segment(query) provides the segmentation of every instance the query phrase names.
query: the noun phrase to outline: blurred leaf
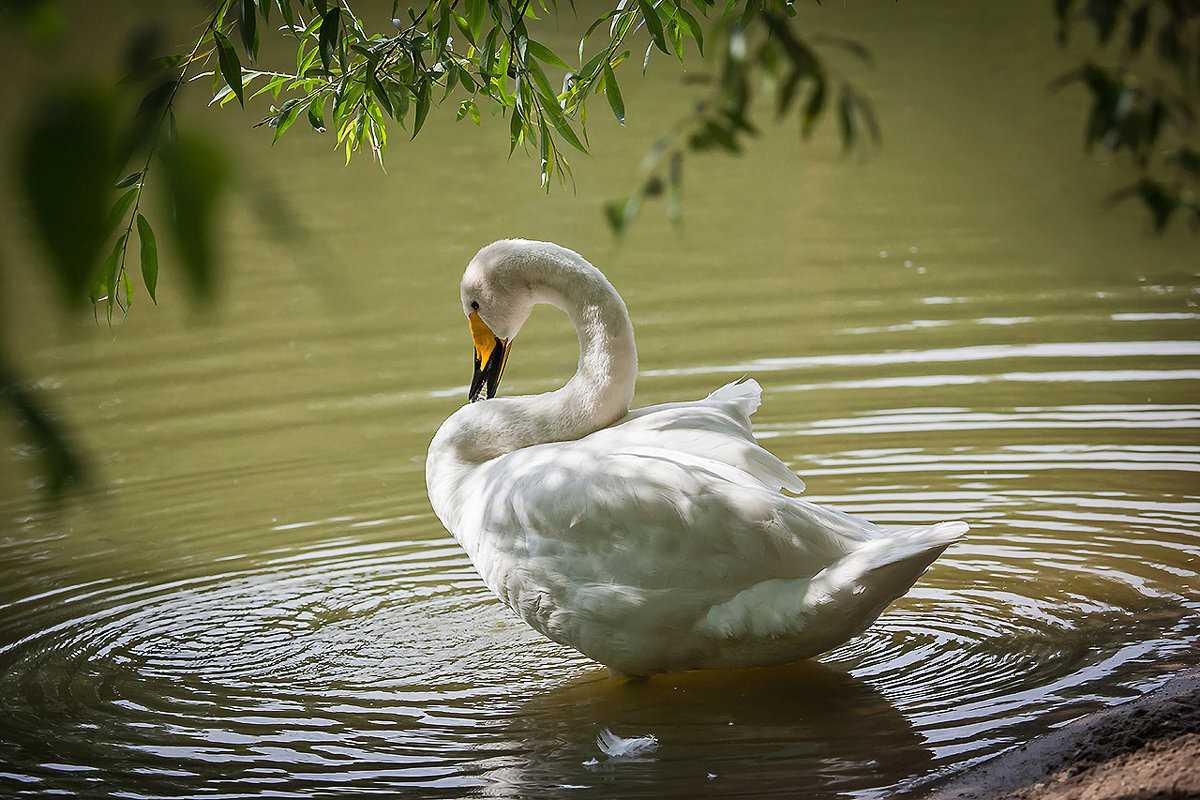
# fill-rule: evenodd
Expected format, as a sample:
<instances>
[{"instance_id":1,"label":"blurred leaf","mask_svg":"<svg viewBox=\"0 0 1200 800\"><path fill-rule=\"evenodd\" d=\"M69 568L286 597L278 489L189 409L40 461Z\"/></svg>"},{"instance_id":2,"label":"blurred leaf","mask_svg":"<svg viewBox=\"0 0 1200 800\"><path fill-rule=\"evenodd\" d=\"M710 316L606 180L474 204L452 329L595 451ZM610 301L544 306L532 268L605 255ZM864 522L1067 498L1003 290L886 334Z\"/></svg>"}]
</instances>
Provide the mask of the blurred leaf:
<instances>
[{"instance_id":1,"label":"blurred leaf","mask_svg":"<svg viewBox=\"0 0 1200 800\"><path fill-rule=\"evenodd\" d=\"M827 96L827 81L822 77L815 84L806 104L802 120L802 134L806 139L810 136L820 115L823 112Z\"/></svg>"},{"instance_id":2,"label":"blurred leaf","mask_svg":"<svg viewBox=\"0 0 1200 800\"><path fill-rule=\"evenodd\" d=\"M226 37L218 31L214 31L213 36L218 49L218 58L221 75L244 108L244 100L243 79L240 61L232 45Z\"/></svg>"},{"instance_id":3,"label":"blurred leaf","mask_svg":"<svg viewBox=\"0 0 1200 800\"><path fill-rule=\"evenodd\" d=\"M859 42L845 37L823 34L814 34L809 39L815 43L837 47L850 53L869 66L874 66L874 60L868 49Z\"/></svg>"},{"instance_id":4,"label":"blurred leaf","mask_svg":"<svg viewBox=\"0 0 1200 800\"><path fill-rule=\"evenodd\" d=\"M801 74L799 70L793 69L779 85L777 92L777 117L781 118L787 113L794 98L796 89L799 84Z\"/></svg>"},{"instance_id":5,"label":"blurred leaf","mask_svg":"<svg viewBox=\"0 0 1200 800\"><path fill-rule=\"evenodd\" d=\"M668 163L667 184L667 215L670 220L678 225L682 219L681 209L682 201L682 176L683 156L681 152L677 150L672 153Z\"/></svg>"},{"instance_id":6,"label":"blurred leaf","mask_svg":"<svg viewBox=\"0 0 1200 800\"><path fill-rule=\"evenodd\" d=\"M839 96L838 115L843 151L848 150L856 142L858 134L858 114L854 94L848 87L844 86Z\"/></svg>"},{"instance_id":7,"label":"blurred leaf","mask_svg":"<svg viewBox=\"0 0 1200 800\"><path fill-rule=\"evenodd\" d=\"M626 201L614 201L606 204L604 208L605 216L606 220L612 229L614 233L621 234L624 224L624 214L626 206Z\"/></svg>"},{"instance_id":8,"label":"blurred leaf","mask_svg":"<svg viewBox=\"0 0 1200 800\"><path fill-rule=\"evenodd\" d=\"M137 224L140 242L140 252L141 268L144 284L152 300L156 304L156 290L158 274L158 255L156 239L152 228L144 216L140 212L137 216Z\"/></svg>"},{"instance_id":9,"label":"blurred leaf","mask_svg":"<svg viewBox=\"0 0 1200 800\"><path fill-rule=\"evenodd\" d=\"M35 393L25 386L5 361L0 360L0 398L15 410L18 427L25 433L41 461L45 481L44 490L54 500L70 487L85 483L87 476L87 467L71 442L69 434L41 402Z\"/></svg>"},{"instance_id":10,"label":"blurred leaf","mask_svg":"<svg viewBox=\"0 0 1200 800\"><path fill-rule=\"evenodd\" d=\"M1144 44L1148 28L1150 6L1148 2L1142 4L1130 17L1127 44L1130 53L1134 55L1140 52Z\"/></svg>"},{"instance_id":11,"label":"blurred leaf","mask_svg":"<svg viewBox=\"0 0 1200 800\"><path fill-rule=\"evenodd\" d=\"M855 96L856 106L861 118L866 124L873 143L877 146L882 143L882 135L873 108L868 97L860 93L855 92Z\"/></svg>"},{"instance_id":12,"label":"blurred leaf","mask_svg":"<svg viewBox=\"0 0 1200 800\"><path fill-rule=\"evenodd\" d=\"M30 121L20 137L17 153L20 188L28 202L33 227L47 250L65 302L75 306L84 300L109 229L106 225L114 178L121 166L113 163L113 127L115 109L111 96L100 86L79 85L63 88L44 97L34 109Z\"/></svg>"},{"instance_id":13,"label":"blurred leaf","mask_svg":"<svg viewBox=\"0 0 1200 800\"><path fill-rule=\"evenodd\" d=\"M1178 26L1171 24L1167 24L1160 27L1156 41L1157 53L1162 60L1172 64L1187 60L1181 55L1185 52L1180 42Z\"/></svg>"},{"instance_id":14,"label":"blurred leaf","mask_svg":"<svg viewBox=\"0 0 1200 800\"><path fill-rule=\"evenodd\" d=\"M1118 17L1119 0L1090 0L1087 6L1086 13L1097 29L1097 34L1101 44L1107 44L1116 25Z\"/></svg>"},{"instance_id":15,"label":"blurred leaf","mask_svg":"<svg viewBox=\"0 0 1200 800\"><path fill-rule=\"evenodd\" d=\"M177 141L160 152L165 173L167 198L170 205L169 215L180 250L181 261L197 299L203 300L211 297L215 283L214 217L227 181L227 165L215 147L200 139L181 135Z\"/></svg>"}]
</instances>

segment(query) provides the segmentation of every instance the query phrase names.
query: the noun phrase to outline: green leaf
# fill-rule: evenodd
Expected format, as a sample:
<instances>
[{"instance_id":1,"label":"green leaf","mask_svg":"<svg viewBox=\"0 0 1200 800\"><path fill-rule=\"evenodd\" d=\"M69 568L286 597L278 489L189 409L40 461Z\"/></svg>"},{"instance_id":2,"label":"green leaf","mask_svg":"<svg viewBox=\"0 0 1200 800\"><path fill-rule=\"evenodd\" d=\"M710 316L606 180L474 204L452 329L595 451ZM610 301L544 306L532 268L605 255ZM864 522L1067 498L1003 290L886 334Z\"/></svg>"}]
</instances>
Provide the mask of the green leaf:
<instances>
[{"instance_id":1,"label":"green leaf","mask_svg":"<svg viewBox=\"0 0 1200 800\"><path fill-rule=\"evenodd\" d=\"M476 125L480 125L480 112L473 99L465 99L460 104L456 117L456 121L469 116Z\"/></svg>"},{"instance_id":2,"label":"green leaf","mask_svg":"<svg viewBox=\"0 0 1200 800\"><path fill-rule=\"evenodd\" d=\"M431 101L429 83L423 79L419 84L416 99L417 104L414 117L414 126L412 136L414 139L422 127L429 112Z\"/></svg>"},{"instance_id":3,"label":"green leaf","mask_svg":"<svg viewBox=\"0 0 1200 800\"><path fill-rule=\"evenodd\" d=\"M293 98L285 103L280 112L272 121L275 131L272 142L273 145L294 123L297 118L303 102L300 98Z\"/></svg>"},{"instance_id":4,"label":"green leaf","mask_svg":"<svg viewBox=\"0 0 1200 800\"><path fill-rule=\"evenodd\" d=\"M115 287L120 258L126 240L124 235L117 239L110 253L92 279L89 291L89 298L94 304L104 300L110 312L114 302L110 287Z\"/></svg>"},{"instance_id":5,"label":"green leaf","mask_svg":"<svg viewBox=\"0 0 1200 800\"><path fill-rule=\"evenodd\" d=\"M551 167L550 157L552 144L550 135L544 120L539 120L539 143L541 178L541 187L548 192L550 187Z\"/></svg>"},{"instance_id":6,"label":"green leaf","mask_svg":"<svg viewBox=\"0 0 1200 800\"><path fill-rule=\"evenodd\" d=\"M259 42L256 24L257 22L256 10L254 0L239 0L237 24L246 54L251 61L256 60Z\"/></svg>"},{"instance_id":7,"label":"green leaf","mask_svg":"<svg viewBox=\"0 0 1200 800\"><path fill-rule=\"evenodd\" d=\"M126 176L116 183L114 184L113 188L118 189L124 188L130 186L135 183L141 178L143 173L141 171L137 171Z\"/></svg>"},{"instance_id":8,"label":"green leaf","mask_svg":"<svg viewBox=\"0 0 1200 800\"><path fill-rule=\"evenodd\" d=\"M320 133L324 133L325 129L323 116L324 106L324 98L320 97L315 97L308 105L307 113L310 126L316 131Z\"/></svg>"},{"instance_id":9,"label":"green leaf","mask_svg":"<svg viewBox=\"0 0 1200 800\"><path fill-rule=\"evenodd\" d=\"M323 16L319 32L319 54L326 73L332 73L332 66L339 42L341 23L340 5L335 5L326 11Z\"/></svg>"},{"instance_id":10,"label":"green leaf","mask_svg":"<svg viewBox=\"0 0 1200 800\"><path fill-rule=\"evenodd\" d=\"M582 61L585 46L588 39L595 29L605 21L622 13L621 9L615 9L608 12L594 21L579 42L578 55L579 60Z\"/></svg>"},{"instance_id":11,"label":"green leaf","mask_svg":"<svg viewBox=\"0 0 1200 800\"><path fill-rule=\"evenodd\" d=\"M110 235L117 229L137 197L140 192L140 186L135 186L126 192L114 203L109 212L106 222L106 229Z\"/></svg>"},{"instance_id":12,"label":"green leaf","mask_svg":"<svg viewBox=\"0 0 1200 800\"><path fill-rule=\"evenodd\" d=\"M144 284L152 300L156 305L156 290L158 274L158 253L156 239L152 228L144 216L140 212L137 216L137 224L140 241L140 250L141 268Z\"/></svg>"},{"instance_id":13,"label":"green leaf","mask_svg":"<svg viewBox=\"0 0 1200 800\"><path fill-rule=\"evenodd\" d=\"M681 27L673 21L666 27L666 32L669 40L680 64L681 68L685 66L683 53Z\"/></svg>"},{"instance_id":14,"label":"green leaf","mask_svg":"<svg viewBox=\"0 0 1200 800\"><path fill-rule=\"evenodd\" d=\"M218 51L219 68L222 76L241 104L244 108L242 68L238 57L232 45L226 37L218 31L214 31L213 35Z\"/></svg>"},{"instance_id":15,"label":"green leaf","mask_svg":"<svg viewBox=\"0 0 1200 800\"><path fill-rule=\"evenodd\" d=\"M514 109L510 123L510 158L521 138L524 128L524 122L519 112Z\"/></svg>"},{"instance_id":16,"label":"green leaf","mask_svg":"<svg viewBox=\"0 0 1200 800\"><path fill-rule=\"evenodd\" d=\"M588 152L568 122L561 109L557 104L544 106L544 110L550 121L563 137L573 146L581 152L586 153Z\"/></svg>"},{"instance_id":17,"label":"green leaf","mask_svg":"<svg viewBox=\"0 0 1200 800\"><path fill-rule=\"evenodd\" d=\"M572 69L565 61L548 48L541 44L531 39L527 40L527 54L545 63L553 64L553 65L566 70Z\"/></svg>"},{"instance_id":18,"label":"green leaf","mask_svg":"<svg viewBox=\"0 0 1200 800\"><path fill-rule=\"evenodd\" d=\"M663 52L669 55L671 54L666 42L663 26L654 8L648 0L638 0L638 4L643 16L647 30L654 44ZM757 5L753 3L749 5Z\"/></svg>"},{"instance_id":19,"label":"green leaf","mask_svg":"<svg viewBox=\"0 0 1200 800\"><path fill-rule=\"evenodd\" d=\"M216 149L204 139L181 135L175 142L161 151L169 210L167 217L173 223L173 231L179 246L180 259L197 300L211 297L215 283L215 234L214 218L226 186L228 170L224 159Z\"/></svg>"},{"instance_id":20,"label":"green leaf","mask_svg":"<svg viewBox=\"0 0 1200 800\"><path fill-rule=\"evenodd\" d=\"M619 123L623 126L625 125L625 110L622 96L616 79L612 69L607 60L604 65L605 85L605 92L610 106Z\"/></svg>"},{"instance_id":21,"label":"green leaf","mask_svg":"<svg viewBox=\"0 0 1200 800\"><path fill-rule=\"evenodd\" d=\"M492 28L485 39L483 46L479 53L478 59L480 75L486 83L491 76L496 57L496 41L501 29L497 26Z\"/></svg>"},{"instance_id":22,"label":"green leaf","mask_svg":"<svg viewBox=\"0 0 1200 800\"><path fill-rule=\"evenodd\" d=\"M486 0L466 0L466 19L467 25L472 34L471 43L477 43L482 33L482 29L488 5Z\"/></svg>"},{"instance_id":23,"label":"green leaf","mask_svg":"<svg viewBox=\"0 0 1200 800\"><path fill-rule=\"evenodd\" d=\"M704 50L703 43L703 33L701 25L691 13L681 6L674 9L679 13L681 22L695 41L700 55L703 57Z\"/></svg>"},{"instance_id":24,"label":"green leaf","mask_svg":"<svg viewBox=\"0 0 1200 800\"><path fill-rule=\"evenodd\" d=\"M276 4L280 11L285 23L288 28L295 28L295 19L291 4L291 0L276 0Z\"/></svg>"},{"instance_id":25,"label":"green leaf","mask_svg":"<svg viewBox=\"0 0 1200 800\"><path fill-rule=\"evenodd\" d=\"M532 76L544 101L550 104L558 105L558 99L541 65L535 60L529 58L528 65L529 69Z\"/></svg>"},{"instance_id":26,"label":"green leaf","mask_svg":"<svg viewBox=\"0 0 1200 800\"><path fill-rule=\"evenodd\" d=\"M369 69L367 77L367 82L371 93L382 108L390 116L395 117L395 112L390 98L387 92L376 76L373 69Z\"/></svg>"}]
</instances>

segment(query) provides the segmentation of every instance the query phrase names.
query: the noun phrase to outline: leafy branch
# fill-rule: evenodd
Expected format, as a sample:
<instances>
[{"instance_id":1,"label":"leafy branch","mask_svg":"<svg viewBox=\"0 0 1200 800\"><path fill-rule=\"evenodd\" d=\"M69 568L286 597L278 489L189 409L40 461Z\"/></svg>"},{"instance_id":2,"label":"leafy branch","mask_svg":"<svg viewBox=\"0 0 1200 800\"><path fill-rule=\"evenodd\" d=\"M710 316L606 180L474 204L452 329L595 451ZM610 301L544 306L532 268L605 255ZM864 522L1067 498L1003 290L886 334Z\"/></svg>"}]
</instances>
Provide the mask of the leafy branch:
<instances>
[{"instance_id":1,"label":"leafy branch","mask_svg":"<svg viewBox=\"0 0 1200 800\"><path fill-rule=\"evenodd\" d=\"M1080 83L1090 95L1090 107L1084 133L1085 148L1090 151L1098 146L1112 153L1127 152L1139 176L1136 181L1110 195L1110 203L1137 197L1150 213L1155 230L1162 231L1177 213L1186 214L1194 231L1200 228L1200 145L1197 141L1196 106L1200 89L1200 4L1191 0L1142 0L1130 3L1119 0L1055 0L1055 10L1060 24L1058 38L1064 48L1076 27L1091 25L1102 51L1110 56L1107 64L1091 58L1050 84L1054 89Z\"/></svg>"},{"instance_id":2,"label":"leafy branch","mask_svg":"<svg viewBox=\"0 0 1200 800\"><path fill-rule=\"evenodd\" d=\"M367 147L383 167L389 120L418 135L431 110L457 93L457 118L481 123L481 106L508 120L509 156L520 146L537 152L542 189L572 177L569 152L587 153L588 99L602 93L619 124L625 125L625 106L617 75L641 35L643 75L655 49L686 66L684 41L691 40L701 58L705 57L705 34L724 62L720 78L711 92L669 130L643 161L641 184L627 200L607 206L607 217L618 235L630 226L645 198L667 193L669 217L680 218L683 155L715 148L737 153L741 139L756 132L747 116L754 85L761 79L775 83L779 116L791 110L799 86L809 87L800 129L806 137L831 103L826 100L836 92L839 129L846 148L858 143L864 130L878 141L879 128L866 98L843 80L837 88L816 52L793 30L794 9L790 0L730 0L722 11L713 0L624 0L592 22L581 38L572 63L532 37L526 22L558 11L555 0L467 0L432 0L419 9L407 8L408 21L399 20L395 2L389 31L368 33L365 23L341 0L234 0L241 12L225 16L202 38L215 44L214 104L245 103L268 93L272 103L258 125L274 127L276 141L304 114L314 131L335 130L346 160ZM267 23L273 6L298 45L294 70L257 69L257 19ZM857 43L828 39L863 58L870 59ZM588 57L589 45L607 23L607 39ZM244 44L240 54L232 42L237 38Z\"/></svg>"}]
</instances>

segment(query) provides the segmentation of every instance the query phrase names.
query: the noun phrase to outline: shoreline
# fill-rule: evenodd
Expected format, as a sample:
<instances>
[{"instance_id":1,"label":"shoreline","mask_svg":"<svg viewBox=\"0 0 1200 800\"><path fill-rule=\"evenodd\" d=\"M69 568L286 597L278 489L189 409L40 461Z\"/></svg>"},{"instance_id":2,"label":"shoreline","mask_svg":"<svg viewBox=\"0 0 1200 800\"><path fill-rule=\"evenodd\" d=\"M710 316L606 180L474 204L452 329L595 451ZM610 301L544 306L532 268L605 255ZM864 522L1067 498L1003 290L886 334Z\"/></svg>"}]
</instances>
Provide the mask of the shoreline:
<instances>
[{"instance_id":1,"label":"shoreline","mask_svg":"<svg viewBox=\"0 0 1200 800\"><path fill-rule=\"evenodd\" d=\"M1180 800L1200 797L1200 668L1193 668L1178 674L1161 687L1143 696L1088 715L970 769L934 791L920 795L921 800L1149 800Z\"/></svg>"}]
</instances>

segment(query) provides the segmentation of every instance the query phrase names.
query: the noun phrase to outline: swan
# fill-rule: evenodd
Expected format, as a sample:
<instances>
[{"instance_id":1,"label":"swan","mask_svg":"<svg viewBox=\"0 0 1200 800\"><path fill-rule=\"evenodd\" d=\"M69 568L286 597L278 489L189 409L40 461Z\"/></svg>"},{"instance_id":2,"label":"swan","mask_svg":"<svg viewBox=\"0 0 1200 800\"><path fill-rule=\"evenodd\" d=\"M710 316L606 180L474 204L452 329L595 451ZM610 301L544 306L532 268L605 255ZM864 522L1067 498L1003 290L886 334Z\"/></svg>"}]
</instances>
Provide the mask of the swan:
<instances>
[{"instance_id":1,"label":"swan","mask_svg":"<svg viewBox=\"0 0 1200 800\"><path fill-rule=\"evenodd\" d=\"M892 530L797 498L805 484L781 461L756 443L749 416L760 406L761 387L753 379L730 383L702 399L629 410L638 366L633 329L625 304L606 277L578 253L552 243L508 238L483 247L470 261L461 280L461 300L475 346L474 374L467 403L444 422L430 443L426 464L427 491L435 514L466 552L489 589L538 632L607 666L612 674L636 677L695 669L758 667L798 661L831 649L862 631L969 527L961 521ZM565 310L577 330L580 352L576 374L558 391L524 397L495 397L513 340L537 302Z\"/></svg>"}]
</instances>

